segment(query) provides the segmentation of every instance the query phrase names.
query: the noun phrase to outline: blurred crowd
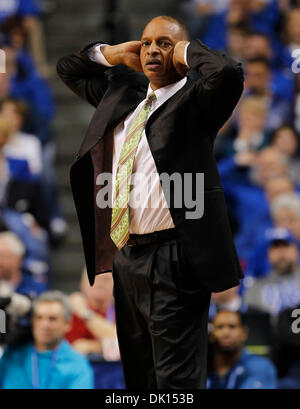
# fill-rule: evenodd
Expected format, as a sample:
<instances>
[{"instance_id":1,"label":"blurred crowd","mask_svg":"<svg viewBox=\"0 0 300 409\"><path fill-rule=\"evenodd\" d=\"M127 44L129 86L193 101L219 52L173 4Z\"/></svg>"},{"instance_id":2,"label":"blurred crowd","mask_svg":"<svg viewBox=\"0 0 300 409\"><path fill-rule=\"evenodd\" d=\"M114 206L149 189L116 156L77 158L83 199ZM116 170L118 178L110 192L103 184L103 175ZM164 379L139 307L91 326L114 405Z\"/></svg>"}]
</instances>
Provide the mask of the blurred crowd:
<instances>
[{"instance_id":1,"label":"blurred crowd","mask_svg":"<svg viewBox=\"0 0 300 409\"><path fill-rule=\"evenodd\" d=\"M245 79L244 93L233 115L220 131L216 141L215 152L220 174L226 197L231 224L238 254L245 276L241 286L219 294L213 294L210 311L211 331L208 388L300 388L300 339L292 330L293 313L300 305L300 266L299 262L300 236L300 153L300 1L284 0L194 0L180 2L192 38L199 38L211 48L227 53L243 63ZM245 347L248 338L247 327L251 345L264 345L263 357L250 353Z\"/></svg>"},{"instance_id":2,"label":"blurred crowd","mask_svg":"<svg viewBox=\"0 0 300 409\"><path fill-rule=\"evenodd\" d=\"M208 358L208 388L300 388L300 341L298 333L293 330L293 323L300 311L300 149L300 0L178 0L177 10L189 29L191 38L199 38L211 48L227 53L243 63L245 78L245 91L233 115L220 131L215 143L215 154L227 202L231 225L239 257L245 276L242 285L224 292L213 294L210 309L210 330ZM55 0L6 0L0 2L0 48L6 52L6 73L0 73L0 309L6 311L6 333L0 333L3 356L0 360L0 388L124 388L119 356L114 319L112 276L108 273L97 277L94 286L90 287L84 269L77 292L68 296L58 291L49 291L50 263L50 249L64 237L67 227L59 205L54 168L55 148L52 132L52 123L55 111L53 96L48 82L51 72L47 59L43 22L49 13L55 11Z\"/></svg>"}]
</instances>

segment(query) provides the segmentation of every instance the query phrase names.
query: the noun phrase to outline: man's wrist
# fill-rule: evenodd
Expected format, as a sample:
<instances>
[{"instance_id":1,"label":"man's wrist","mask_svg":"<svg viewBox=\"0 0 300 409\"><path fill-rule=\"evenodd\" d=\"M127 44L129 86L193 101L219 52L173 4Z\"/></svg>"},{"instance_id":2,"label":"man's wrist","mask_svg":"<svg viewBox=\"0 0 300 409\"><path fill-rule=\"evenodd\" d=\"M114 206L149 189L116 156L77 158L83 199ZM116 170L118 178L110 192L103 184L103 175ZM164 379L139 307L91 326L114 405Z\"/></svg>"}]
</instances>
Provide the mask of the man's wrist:
<instances>
[{"instance_id":1,"label":"man's wrist","mask_svg":"<svg viewBox=\"0 0 300 409\"><path fill-rule=\"evenodd\" d=\"M95 45L89 50L89 57L92 61L104 66L111 67L113 66L106 58L104 55L103 51L105 47L110 47L109 45L101 43L99 43Z\"/></svg>"},{"instance_id":2,"label":"man's wrist","mask_svg":"<svg viewBox=\"0 0 300 409\"><path fill-rule=\"evenodd\" d=\"M189 41L181 41L176 44L174 51L175 62L183 65L189 68L189 66L187 62L187 49L189 45Z\"/></svg>"},{"instance_id":3,"label":"man's wrist","mask_svg":"<svg viewBox=\"0 0 300 409\"><path fill-rule=\"evenodd\" d=\"M110 65L110 66L114 66L122 63L122 54L120 51L120 49L115 46L103 45L105 46L101 47L101 51L103 55L106 60Z\"/></svg>"}]
</instances>

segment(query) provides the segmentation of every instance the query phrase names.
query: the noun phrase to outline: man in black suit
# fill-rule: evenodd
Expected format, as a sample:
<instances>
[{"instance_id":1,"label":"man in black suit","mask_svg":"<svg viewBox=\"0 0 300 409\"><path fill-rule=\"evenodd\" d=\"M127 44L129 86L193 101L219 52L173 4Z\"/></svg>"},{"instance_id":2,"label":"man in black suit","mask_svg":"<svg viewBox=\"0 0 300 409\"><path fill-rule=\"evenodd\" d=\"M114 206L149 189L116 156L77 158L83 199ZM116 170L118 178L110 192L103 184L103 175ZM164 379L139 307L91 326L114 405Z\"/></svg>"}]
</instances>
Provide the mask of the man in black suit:
<instances>
[{"instance_id":1,"label":"man in black suit","mask_svg":"<svg viewBox=\"0 0 300 409\"><path fill-rule=\"evenodd\" d=\"M63 58L58 62L57 71L63 81L78 95L94 106L96 110L71 170L71 185L80 225L88 273L92 286L95 274L113 271L117 331L124 374L127 388L206 388L207 318L211 292L217 292L238 285L242 274L230 231L223 191L213 154L213 145L217 132L230 116L239 99L243 89L243 73L240 65L223 54L211 50L198 40L189 41L185 28L176 20L167 16L160 16L150 21L146 26L141 40L110 46L100 43L90 44L78 53ZM186 194L198 196L202 174L204 174L204 214L196 206L192 212L189 200L181 200ZM173 187L159 181L161 175L178 176ZM137 174L142 174L144 178L130 190L130 183ZM123 207L115 201L127 190L127 196ZM112 185L108 189L109 181L100 178L112 172ZM110 198L109 205L103 206L104 198ZM148 205L158 202L160 207Z\"/></svg>"}]
</instances>

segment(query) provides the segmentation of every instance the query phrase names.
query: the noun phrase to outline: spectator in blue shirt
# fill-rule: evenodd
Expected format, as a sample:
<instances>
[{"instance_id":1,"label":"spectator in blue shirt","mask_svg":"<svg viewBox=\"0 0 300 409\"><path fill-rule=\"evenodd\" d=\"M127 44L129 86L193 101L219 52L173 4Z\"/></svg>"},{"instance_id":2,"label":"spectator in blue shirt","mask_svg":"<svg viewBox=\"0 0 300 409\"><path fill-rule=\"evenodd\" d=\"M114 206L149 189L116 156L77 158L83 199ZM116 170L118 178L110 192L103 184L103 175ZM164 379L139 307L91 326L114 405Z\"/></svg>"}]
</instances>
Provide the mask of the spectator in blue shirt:
<instances>
[{"instance_id":1,"label":"spectator in blue shirt","mask_svg":"<svg viewBox=\"0 0 300 409\"><path fill-rule=\"evenodd\" d=\"M269 185L271 179L280 178L287 178L289 168L282 154L275 149L267 147L258 153L251 152L241 152L232 158L223 160L219 162L218 166L225 193L232 213L236 219L239 228L236 237L236 243L239 257L247 261L251 253L260 236L262 238L266 229L272 226L272 219L270 213L270 201L269 192L272 191L272 198L280 193L280 189L274 191ZM292 184L287 181L283 185L282 189L291 189Z\"/></svg>"},{"instance_id":2,"label":"spectator in blue shirt","mask_svg":"<svg viewBox=\"0 0 300 409\"><path fill-rule=\"evenodd\" d=\"M22 266L22 269L37 276L46 277L49 270L49 252L48 237L45 231L38 226L33 216L28 213L26 214L22 214L12 209L4 208L0 208L0 217L7 227L7 230L11 231L19 237L25 246L25 253Z\"/></svg>"},{"instance_id":3,"label":"spectator in blue shirt","mask_svg":"<svg viewBox=\"0 0 300 409\"><path fill-rule=\"evenodd\" d=\"M276 228L287 230L292 234L300 251L300 197L298 193L294 192L279 194L271 203L271 213L273 224ZM257 240L256 246L253 246L252 253L244 275L258 277L265 276L270 270L271 267L268 260L268 249L270 241L277 229L273 230L269 228L266 228L261 239Z\"/></svg>"},{"instance_id":4,"label":"spectator in blue shirt","mask_svg":"<svg viewBox=\"0 0 300 409\"><path fill-rule=\"evenodd\" d=\"M300 8L295 8L297 9L292 10L287 14L285 24L286 44L282 51L282 55L281 56L283 65L290 70L296 57L293 55L294 51L300 49Z\"/></svg>"},{"instance_id":5,"label":"spectator in blue shirt","mask_svg":"<svg viewBox=\"0 0 300 409\"><path fill-rule=\"evenodd\" d=\"M0 387L3 389L89 389L93 388L93 372L86 358L80 355L74 351L67 341L63 339L65 334L69 327L71 315L71 311L69 306L67 297L59 291L49 291L40 296L34 304L33 311L32 325L33 333L33 342L20 346L6 348L0 362Z\"/></svg>"},{"instance_id":6,"label":"spectator in blue shirt","mask_svg":"<svg viewBox=\"0 0 300 409\"><path fill-rule=\"evenodd\" d=\"M50 70L47 61L45 46L43 27L40 20L41 10L36 0L6 0L0 2L0 24L4 22L6 19L16 15L20 16L24 21L24 26L28 34L30 50L35 62L39 69L39 71L43 76L47 76L50 74Z\"/></svg>"},{"instance_id":7,"label":"spectator in blue shirt","mask_svg":"<svg viewBox=\"0 0 300 409\"><path fill-rule=\"evenodd\" d=\"M251 0L232 0L230 3L228 8L216 14L211 20L208 28L203 38L204 43L213 49L226 50L228 44L227 40L228 28L230 25L234 25L242 23L249 25L251 29L262 32L275 38L275 27L279 17L279 9L277 0L267 0L263 1Z\"/></svg>"},{"instance_id":8,"label":"spectator in blue shirt","mask_svg":"<svg viewBox=\"0 0 300 409\"><path fill-rule=\"evenodd\" d=\"M245 68L246 77L245 75L246 88L245 95L254 95L263 98L267 104L268 108L268 113L265 125L265 130L271 132L275 130L285 123L291 121L293 112L292 105L293 101L283 97L280 89L272 88L273 83L272 80L272 72L270 63L268 59L264 57L257 57L247 61Z\"/></svg>"},{"instance_id":9,"label":"spectator in blue shirt","mask_svg":"<svg viewBox=\"0 0 300 409\"><path fill-rule=\"evenodd\" d=\"M213 321L213 329L211 335L212 348L208 374L207 385L207 389L272 389L276 388L277 380L276 369L272 362L267 358L248 353L243 346L247 338L247 331L242 322L241 315L237 312L223 310L217 313Z\"/></svg>"},{"instance_id":10,"label":"spectator in blue shirt","mask_svg":"<svg viewBox=\"0 0 300 409\"><path fill-rule=\"evenodd\" d=\"M0 3L0 22L13 15L18 14L23 17L34 16L38 16L40 12L40 10L35 0L6 0L1 2Z\"/></svg>"},{"instance_id":11,"label":"spectator in blue shirt","mask_svg":"<svg viewBox=\"0 0 300 409\"><path fill-rule=\"evenodd\" d=\"M0 233L0 280L8 282L12 287L14 292L34 298L41 293L46 290L47 287L45 283L32 275L33 274L22 273L22 263L25 252L25 247L21 241L14 233L6 231Z\"/></svg>"},{"instance_id":12,"label":"spectator in blue shirt","mask_svg":"<svg viewBox=\"0 0 300 409\"><path fill-rule=\"evenodd\" d=\"M245 60L249 60L262 57L267 59L270 63L272 73L270 81L270 88L275 95L279 95L288 100L293 100L295 93L295 85L293 73L291 71L290 67L287 69L283 66L280 59L281 44L272 42L269 36L259 32L254 31L249 33L246 37L244 45L244 53L243 53Z\"/></svg>"},{"instance_id":13,"label":"spectator in blue shirt","mask_svg":"<svg viewBox=\"0 0 300 409\"><path fill-rule=\"evenodd\" d=\"M265 312L275 316L280 312L286 308L295 307L300 304L300 274L299 253L297 243L288 232L281 232L277 229L277 234L270 239L267 252L269 262L271 267L266 277L257 279L251 282L247 289L245 296L245 301L250 308Z\"/></svg>"}]
</instances>

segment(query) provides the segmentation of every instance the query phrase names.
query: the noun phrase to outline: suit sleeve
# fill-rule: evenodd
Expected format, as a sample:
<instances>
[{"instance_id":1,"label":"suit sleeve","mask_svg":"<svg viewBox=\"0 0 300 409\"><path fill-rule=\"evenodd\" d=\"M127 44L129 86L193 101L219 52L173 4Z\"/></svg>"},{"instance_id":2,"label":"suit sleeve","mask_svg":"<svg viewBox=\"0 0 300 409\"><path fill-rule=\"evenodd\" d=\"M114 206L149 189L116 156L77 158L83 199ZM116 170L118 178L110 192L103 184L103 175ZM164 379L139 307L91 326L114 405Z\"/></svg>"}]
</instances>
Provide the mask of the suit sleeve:
<instances>
[{"instance_id":1,"label":"suit sleeve","mask_svg":"<svg viewBox=\"0 0 300 409\"><path fill-rule=\"evenodd\" d=\"M57 72L62 81L77 95L88 102L95 107L97 107L108 87L108 80L105 72L111 68L109 68L92 61L89 57L89 49L99 42L88 45L79 52L64 57L59 60L57 64Z\"/></svg>"},{"instance_id":2,"label":"suit sleeve","mask_svg":"<svg viewBox=\"0 0 300 409\"><path fill-rule=\"evenodd\" d=\"M212 127L216 132L229 119L243 91L243 87L244 79L242 67L240 63L230 58L225 54L211 49L197 39L190 42L187 51L187 62L189 67L197 71L200 75L199 81L197 81L197 98L201 104L205 103L208 113L208 119Z\"/></svg>"}]
</instances>

